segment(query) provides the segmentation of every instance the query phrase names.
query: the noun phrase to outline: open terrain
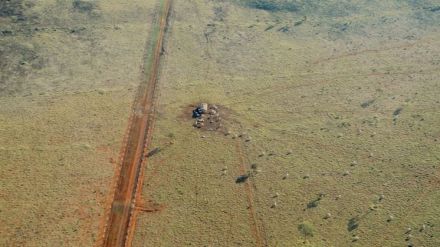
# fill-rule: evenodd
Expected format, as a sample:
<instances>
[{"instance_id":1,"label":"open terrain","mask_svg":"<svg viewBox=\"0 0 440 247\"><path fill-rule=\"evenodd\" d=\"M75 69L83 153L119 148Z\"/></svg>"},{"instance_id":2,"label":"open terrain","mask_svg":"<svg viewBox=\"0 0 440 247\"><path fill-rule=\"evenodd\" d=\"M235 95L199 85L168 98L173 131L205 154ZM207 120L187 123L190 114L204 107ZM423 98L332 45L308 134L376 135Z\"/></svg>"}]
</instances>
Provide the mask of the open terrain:
<instances>
[{"instance_id":1,"label":"open terrain","mask_svg":"<svg viewBox=\"0 0 440 247\"><path fill-rule=\"evenodd\" d=\"M113 187L113 179L137 88L144 76L141 70L150 28L155 12L155 3L140 1L57 1L53 0L35 1L0 1L0 218L2 223L0 229L0 246L92 246L97 242L99 231L103 222L105 209Z\"/></svg>"},{"instance_id":2,"label":"open terrain","mask_svg":"<svg viewBox=\"0 0 440 247\"><path fill-rule=\"evenodd\" d=\"M128 237L122 241L136 246L440 246L440 4L436 1L378 1L198 0L173 1L164 35L158 35L165 0L124 2L119 0L99 1L15 0L0 2L0 220L0 246L84 246L101 245L113 212L124 214L126 227L117 233ZM219 106L219 132L195 127L191 112L200 101ZM129 162L124 153L134 116L145 117L155 127L138 127L135 160ZM117 199L118 188L125 192L120 172L130 162L140 171L132 170L135 179L127 179L131 192ZM159 58L155 46L159 36L164 38ZM154 72L157 88L146 86ZM136 107L144 92L149 103Z\"/></svg>"},{"instance_id":3,"label":"open terrain","mask_svg":"<svg viewBox=\"0 0 440 247\"><path fill-rule=\"evenodd\" d=\"M407 246L436 246L440 245L439 170L439 60L440 42L438 32L439 15L434 2L389 1L385 2L313 1L306 3L290 1L219 1L179 1L174 4L159 87L159 108L151 148L166 147L150 158L146 167L143 191L144 201L163 205L164 209L158 212L139 213L137 220L133 246ZM230 110L223 123L232 134L226 136L222 133L196 130L191 119L182 117L188 106L199 102L208 102L224 106ZM249 172L253 175L244 183L236 183L236 178ZM175 144L165 146L170 140Z\"/></svg>"}]
</instances>

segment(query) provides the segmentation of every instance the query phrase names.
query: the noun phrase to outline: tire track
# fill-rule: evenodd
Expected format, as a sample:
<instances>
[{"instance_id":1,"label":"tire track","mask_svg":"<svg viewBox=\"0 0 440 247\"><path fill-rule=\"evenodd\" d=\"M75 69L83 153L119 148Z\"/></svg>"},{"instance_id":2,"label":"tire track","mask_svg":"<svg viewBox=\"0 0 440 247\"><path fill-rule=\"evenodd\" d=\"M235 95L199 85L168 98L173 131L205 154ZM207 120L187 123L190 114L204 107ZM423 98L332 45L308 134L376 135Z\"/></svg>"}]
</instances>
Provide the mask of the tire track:
<instances>
[{"instance_id":1,"label":"tire track","mask_svg":"<svg viewBox=\"0 0 440 247\"><path fill-rule=\"evenodd\" d=\"M264 226L261 221L261 219L258 219L254 204L254 194L255 184L251 184L251 180L244 183L244 188L248 204L248 208L250 224L252 232L256 242L256 246L259 247L268 246L266 237L265 232ZM247 157L243 150L242 144L240 140L236 140L236 149L240 159L240 170L241 174L246 174L246 169Z\"/></svg>"}]
</instances>

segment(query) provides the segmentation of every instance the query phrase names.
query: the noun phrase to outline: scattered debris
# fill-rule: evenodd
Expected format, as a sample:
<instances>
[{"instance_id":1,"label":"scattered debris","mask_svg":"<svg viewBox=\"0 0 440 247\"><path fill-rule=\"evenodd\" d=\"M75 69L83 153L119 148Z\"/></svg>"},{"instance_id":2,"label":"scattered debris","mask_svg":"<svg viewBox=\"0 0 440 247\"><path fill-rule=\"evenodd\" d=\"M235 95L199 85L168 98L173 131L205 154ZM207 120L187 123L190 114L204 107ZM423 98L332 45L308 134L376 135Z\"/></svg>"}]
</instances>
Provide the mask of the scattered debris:
<instances>
[{"instance_id":1,"label":"scattered debris","mask_svg":"<svg viewBox=\"0 0 440 247\"><path fill-rule=\"evenodd\" d=\"M394 216L393 215L389 215L387 221L388 222L392 222L390 221L394 220Z\"/></svg>"},{"instance_id":2,"label":"scattered debris","mask_svg":"<svg viewBox=\"0 0 440 247\"><path fill-rule=\"evenodd\" d=\"M332 214L331 216L331 213L327 213L324 217L324 219L328 219L331 218Z\"/></svg>"},{"instance_id":3,"label":"scattered debris","mask_svg":"<svg viewBox=\"0 0 440 247\"><path fill-rule=\"evenodd\" d=\"M232 133L224 128L221 127L223 127L221 122L222 118L220 116L220 110L218 106L213 104L211 105L207 103L199 103L192 111L192 118L195 118L195 121L193 125L195 127L201 129L212 131L222 130L225 134L225 135L229 135Z\"/></svg>"},{"instance_id":4,"label":"scattered debris","mask_svg":"<svg viewBox=\"0 0 440 247\"><path fill-rule=\"evenodd\" d=\"M222 170L222 175L226 175L227 173L228 168L225 166Z\"/></svg>"},{"instance_id":5,"label":"scattered debris","mask_svg":"<svg viewBox=\"0 0 440 247\"><path fill-rule=\"evenodd\" d=\"M374 204L373 204L369 206L369 210L374 211L378 209L378 205Z\"/></svg>"}]
</instances>

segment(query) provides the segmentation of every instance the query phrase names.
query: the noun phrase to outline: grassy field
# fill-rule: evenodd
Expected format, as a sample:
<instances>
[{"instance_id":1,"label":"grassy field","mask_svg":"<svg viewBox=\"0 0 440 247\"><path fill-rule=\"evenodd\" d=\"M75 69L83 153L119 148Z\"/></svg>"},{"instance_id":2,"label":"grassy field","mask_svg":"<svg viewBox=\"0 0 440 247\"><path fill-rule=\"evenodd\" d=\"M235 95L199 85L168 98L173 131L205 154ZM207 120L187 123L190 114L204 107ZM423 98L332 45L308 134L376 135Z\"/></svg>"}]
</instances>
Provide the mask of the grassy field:
<instances>
[{"instance_id":1,"label":"grassy field","mask_svg":"<svg viewBox=\"0 0 440 247\"><path fill-rule=\"evenodd\" d=\"M148 158L139 208L154 209L137 214L133 246L440 246L440 110L440 54L440 9L437 1L393 0L389 1L203 0L175 1L173 5L163 55L159 87L157 117L150 150L160 147L160 152ZM148 42L155 34L150 29L160 1L12 0L0 2L0 185L0 246L93 246L98 237L106 201L111 193L114 172L137 87L145 76L140 69L144 63L148 68ZM223 127L231 134L194 129L190 106L200 102L219 104ZM245 183L236 183L237 176L251 174Z\"/></svg>"},{"instance_id":2,"label":"grassy field","mask_svg":"<svg viewBox=\"0 0 440 247\"><path fill-rule=\"evenodd\" d=\"M439 72L439 18L435 2L421 1L354 2L350 1L307 1L175 1L161 77L158 117L151 148L162 147L162 151L149 159L143 190L144 201L163 206L163 211L140 214L138 218L134 246L409 246L436 246L440 245L439 173ZM194 129L192 120L181 116L188 106L199 102L210 102L227 107L230 111L223 124L231 131L231 135ZM249 171L252 175L248 183L236 184L235 179ZM250 136L250 142L235 136L241 133Z\"/></svg>"},{"instance_id":3,"label":"grassy field","mask_svg":"<svg viewBox=\"0 0 440 247\"><path fill-rule=\"evenodd\" d=\"M155 3L135 0L129 2L116 0L106 1L58 1L54 0L34 1L13 0L0 2L0 168L0 218L2 223L0 229L0 246L91 246L95 244L106 201L110 194L114 172L135 93L142 76L141 68L150 26L154 13Z\"/></svg>"}]
</instances>

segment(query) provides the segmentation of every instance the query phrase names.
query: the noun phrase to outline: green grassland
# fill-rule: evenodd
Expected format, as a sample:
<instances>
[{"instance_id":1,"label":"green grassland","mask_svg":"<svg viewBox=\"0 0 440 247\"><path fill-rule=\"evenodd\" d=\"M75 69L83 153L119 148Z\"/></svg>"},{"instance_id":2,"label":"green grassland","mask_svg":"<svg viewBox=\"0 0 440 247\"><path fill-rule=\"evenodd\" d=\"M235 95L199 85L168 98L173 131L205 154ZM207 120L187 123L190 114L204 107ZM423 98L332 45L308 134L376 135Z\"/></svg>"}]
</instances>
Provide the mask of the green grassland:
<instances>
[{"instance_id":1,"label":"green grassland","mask_svg":"<svg viewBox=\"0 0 440 247\"><path fill-rule=\"evenodd\" d=\"M149 158L146 166L142 195L145 205L159 205L162 210L140 213L137 218L133 246L409 246L440 246L440 144L440 83L439 79L440 49L440 8L438 2L426 0L358 1L240 0L175 0L173 6L162 59L158 95L157 119L150 149L161 147L160 152ZM140 67L150 65L152 42L156 32L151 26L162 1L13 0L0 2L0 246L90 246L96 243L106 201L111 192L112 179L137 87L146 78ZM225 107L220 116L231 135L193 129L188 106L200 102L214 103ZM248 172L252 174L247 183L236 184L236 178ZM251 141L237 136L244 133Z\"/></svg>"},{"instance_id":2,"label":"green grassland","mask_svg":"<svg viewBox=\"0 0 440 247\"><path fill-rule=\"evenodd\" d=\"M175 1L168 35L160 82L158 116L151 148L166 147L158 154L150 158L147 166L143 191L144 200L165 205L164 211L140 214L137 223L134 246L255 246L259 243L252 229L253 221L259 226L263 242L270 246L434 246L440 245L439 168L440 163L439 132L439 14L433 1L198 1ZM187 106L202 101L223 105L231 111L223 120L231 135L194 129L192 120L181 117ZM259 171L250 178L253 190L252 202L256 212L255 221L250 216L245 185L235 183L236 177L243 174L237 142L244 147L246 171L252 171L252 163ZM253 139L249 143L234 136L244 131ZM310 234L304 236L304 221ZM168 147L169 140L175 143Z\"/></svg>"},{"instance_id":3,"label":"green grassland","mask_svg":"<svg viewBox=\"0 0 440 247\"><path fill-rule=\"evenodd\" d=\"M106 1L61 1L55 0L33 1L12 0L0 2L0 218L2 223L0 229L0 246L93 246L97 239L106 201L110 194L114 172L135 93L138 85L144 76L141 71L151 22L155 14L155 3L135 0L129 2L116 0Z\"/></svg>"}]
</instances>

